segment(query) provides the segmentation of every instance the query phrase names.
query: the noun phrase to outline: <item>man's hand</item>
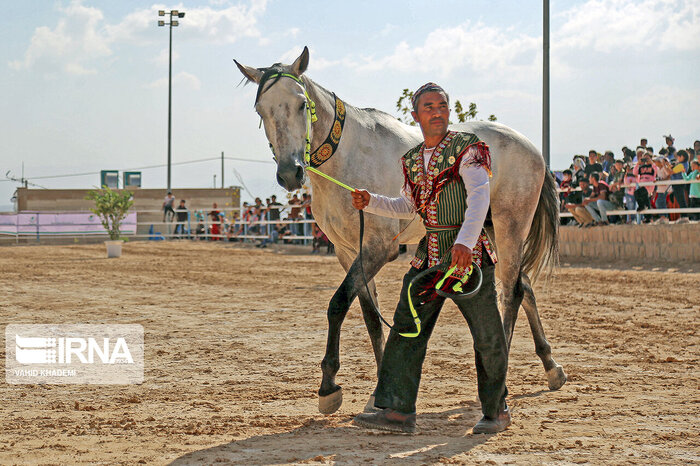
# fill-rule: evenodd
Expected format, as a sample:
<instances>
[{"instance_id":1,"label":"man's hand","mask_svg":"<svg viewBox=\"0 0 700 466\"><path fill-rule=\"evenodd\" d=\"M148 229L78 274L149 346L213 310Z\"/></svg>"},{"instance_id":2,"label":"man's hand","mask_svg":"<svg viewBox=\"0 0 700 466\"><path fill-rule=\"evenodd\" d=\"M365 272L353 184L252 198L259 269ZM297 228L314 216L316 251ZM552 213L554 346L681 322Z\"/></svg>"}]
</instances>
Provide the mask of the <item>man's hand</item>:
<instances>
[{"instance_id":1,"label":"man's hand","mask_svg":"<svg viewBox=\"0 0 700 466\"><path fill-rule=\"evenodd\" d=\"M359 210L363 210L369 204L370 200L370 193L365 190L356 189L351 193L352 199L352 206Z\"/></svg>"},{"instance_id":2,"label":"man's hand","mask_svg":"<svg viewBox=\"0 0 700 466\"><path fill-rule=\"evenodd\" d=\"M472 250L469 248L461 244L454 244L452 248L452 261L450 265L450 268L456 265L459 267L467 269L471 266L472 260Z\"/></svg>"}]
</instances>

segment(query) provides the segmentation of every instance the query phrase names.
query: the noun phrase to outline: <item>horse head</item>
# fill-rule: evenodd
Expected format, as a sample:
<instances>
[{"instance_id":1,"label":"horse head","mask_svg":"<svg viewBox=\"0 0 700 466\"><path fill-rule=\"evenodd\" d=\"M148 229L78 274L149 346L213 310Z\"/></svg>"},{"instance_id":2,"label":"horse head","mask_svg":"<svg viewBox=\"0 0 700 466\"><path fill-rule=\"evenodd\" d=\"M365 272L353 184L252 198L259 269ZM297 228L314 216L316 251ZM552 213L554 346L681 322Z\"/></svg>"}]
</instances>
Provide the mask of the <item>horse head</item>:
<instances>
[{"instance_id":1,"label":"horse head","mask_svg":"<svg viewBox=\"0 0 700 466\"><path fill-rule=\"evenodd\" d=\"M277 165L277 182L286 190L293 191L302 187L305 174L305 153L307 149L307 142L311 137L311 128L310 113L307 107L311 104L301 77L308 67L309 59L309 52L306 46L300 56L290 65L277 63L267 68L254 68L243 65L234 60L238 68L248 81L258 84L255 106L255 110L260 116Z\"/></svg>"}]
</instances>

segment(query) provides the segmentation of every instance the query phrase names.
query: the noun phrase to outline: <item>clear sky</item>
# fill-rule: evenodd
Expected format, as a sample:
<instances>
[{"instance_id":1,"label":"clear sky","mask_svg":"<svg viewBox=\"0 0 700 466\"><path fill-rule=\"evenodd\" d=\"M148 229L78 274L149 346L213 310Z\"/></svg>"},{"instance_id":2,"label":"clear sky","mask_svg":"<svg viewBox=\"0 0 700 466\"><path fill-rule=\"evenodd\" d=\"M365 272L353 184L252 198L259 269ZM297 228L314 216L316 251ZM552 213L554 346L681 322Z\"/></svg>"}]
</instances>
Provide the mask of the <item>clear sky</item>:
<instances>
[{"instance_id":1,"label":"clear sky","mask_svg":"<svg viewBox=\"0 0 700 466\"><path fill-rule=\"evenodd\" d=\"M22 165L30 181L48 188L90 188L99 184L99 169L127 169L165 164L167 157L167 108L168 28L157 28L157 9L178 9L187 13L173 33L173 163L220 156L253 159L260 162L226 161L225 184L241 185L234 168L253 195L263 197L283 192L276 184L268 146L253 109L254 86L239 86L242 77L231 60L258 67L281 61L290 64L307 44L312 52L307 75L349 103L361 107L373 107L395 114L395 103L404 87L413 89L430 80L442 84L454 99L477 103L481 118L494 113L500 122L517 129L541 148L542 1L450 0L355 1L207 0L168 4L121 0L77 1L28 0L3 2L0 32L0 86L3 96L0 108L0 177L21 175ZM623 145L636 145L643 136L656 148L663 146L662 135L673 133L678 148L691 146L700 133L700 0L551 0L551 135L552 169L568 167L572 156L590 149L619 151ZM173 187L211 187L215 173L220 184L220 161L173 165ZM166 168L143 169L143 187L166 187ZM17 183L0 180L0 210L8 207ZM53 178L45 177L90 172L85 176Z\"/></svg>"}]
</instances>

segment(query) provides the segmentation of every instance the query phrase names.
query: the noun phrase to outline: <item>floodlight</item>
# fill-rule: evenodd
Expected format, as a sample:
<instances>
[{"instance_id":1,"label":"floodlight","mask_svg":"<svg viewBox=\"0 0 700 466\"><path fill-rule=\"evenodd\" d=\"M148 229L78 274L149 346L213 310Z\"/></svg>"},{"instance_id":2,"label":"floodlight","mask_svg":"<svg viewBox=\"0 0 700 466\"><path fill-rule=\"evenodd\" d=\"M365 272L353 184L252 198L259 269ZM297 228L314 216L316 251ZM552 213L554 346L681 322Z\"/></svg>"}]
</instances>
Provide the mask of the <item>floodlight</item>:
<instances>
[{"instance_id":1,"label":"floodlight","mask_svg":"<svg viewBox=\"0 0 700 466\"><path fill-rule=\"evenodd\" d=\"M159 16L165 16L165 11L163 10L159 10L158 13Z\"/></svg>"},{"instance_id":2,"label":"floodlight","mask_svg":"<svg viewBox=\"0 0 700 466\"><path fill-rule=\"evenodd\" d=\"M185 16L185 12L180 12L179 14L178 12L178 17L180 18L184 18Z\"/></svg>"},{"instance_id":3,"label":"floodlight","mask_svg":"<svg viewBox=\"0 0 700 466\"><path fill-rule=\"evenodd\" d=\"M171 16L177 16L179 14L178 10L173 10L170 12Z\"/></svg>"},{"instance_id":4,"label":"floodlight","mask_svg":"<svg viewBox=\"0 0 700 466\"><path fill-rule=\"evenodd\" d=\"M165 24L165 22L161 20L158 21L158 26L164 26Z\"/></svg>"},{"instance_id":5,"label":"floodlight","mask_svg":"<svg viewBox=\"0 0 700 466\"><path fill-rule=\"evenodd\" d=\"M172 27L173 26L178 26L179 24L180 23L176 20L171 20Z\"/></svg>"}]
</instances>

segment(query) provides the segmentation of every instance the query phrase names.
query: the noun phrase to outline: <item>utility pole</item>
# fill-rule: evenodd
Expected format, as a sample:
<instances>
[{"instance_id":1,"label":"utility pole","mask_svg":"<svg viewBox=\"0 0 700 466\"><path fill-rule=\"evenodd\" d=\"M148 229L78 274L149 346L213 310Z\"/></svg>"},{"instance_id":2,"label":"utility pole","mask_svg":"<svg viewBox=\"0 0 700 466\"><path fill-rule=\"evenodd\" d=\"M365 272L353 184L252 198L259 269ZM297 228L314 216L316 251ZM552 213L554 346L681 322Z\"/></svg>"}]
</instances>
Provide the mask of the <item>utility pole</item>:
<instances>
[{"instance_id":1,"label":"utility pole","mask_svg":"<svg viewBox=\"0 0 700 466\"><path fill-rule=\"evenodd\" d=\"M223 190L224 186L224 153L222 150L221 155L221 187Z\"/></svg>"},{"instance_id":2,"label":"utility pole","mask_svg":"<svg viewBox=\"0 0 700 466\"><path fill-rule=\"evenodd\" d=\"M548 170L550 167L550 112L549 63L549 0L543 0L543 84L542 129L542 152Z\"/></svg>"},{"instance_id":3,"label":"utility pole","mask_svg":"<svg viewBox=\"0 0 700 466\"><path fill-rule=\"evenodd\" d=\"M158 20L158 27L162 26L169 25L169 68L168 91L168 141L167 164L167 190L171 191L171 116L172 86L172 28L178 26L179 22L177 18L183 18L186 13L176 10L171 10L168 14L170 20L167 24L162 20ZM165 10L159 10L158 15L162 17L166 15Z\"/></svg>"}]
</instances>

